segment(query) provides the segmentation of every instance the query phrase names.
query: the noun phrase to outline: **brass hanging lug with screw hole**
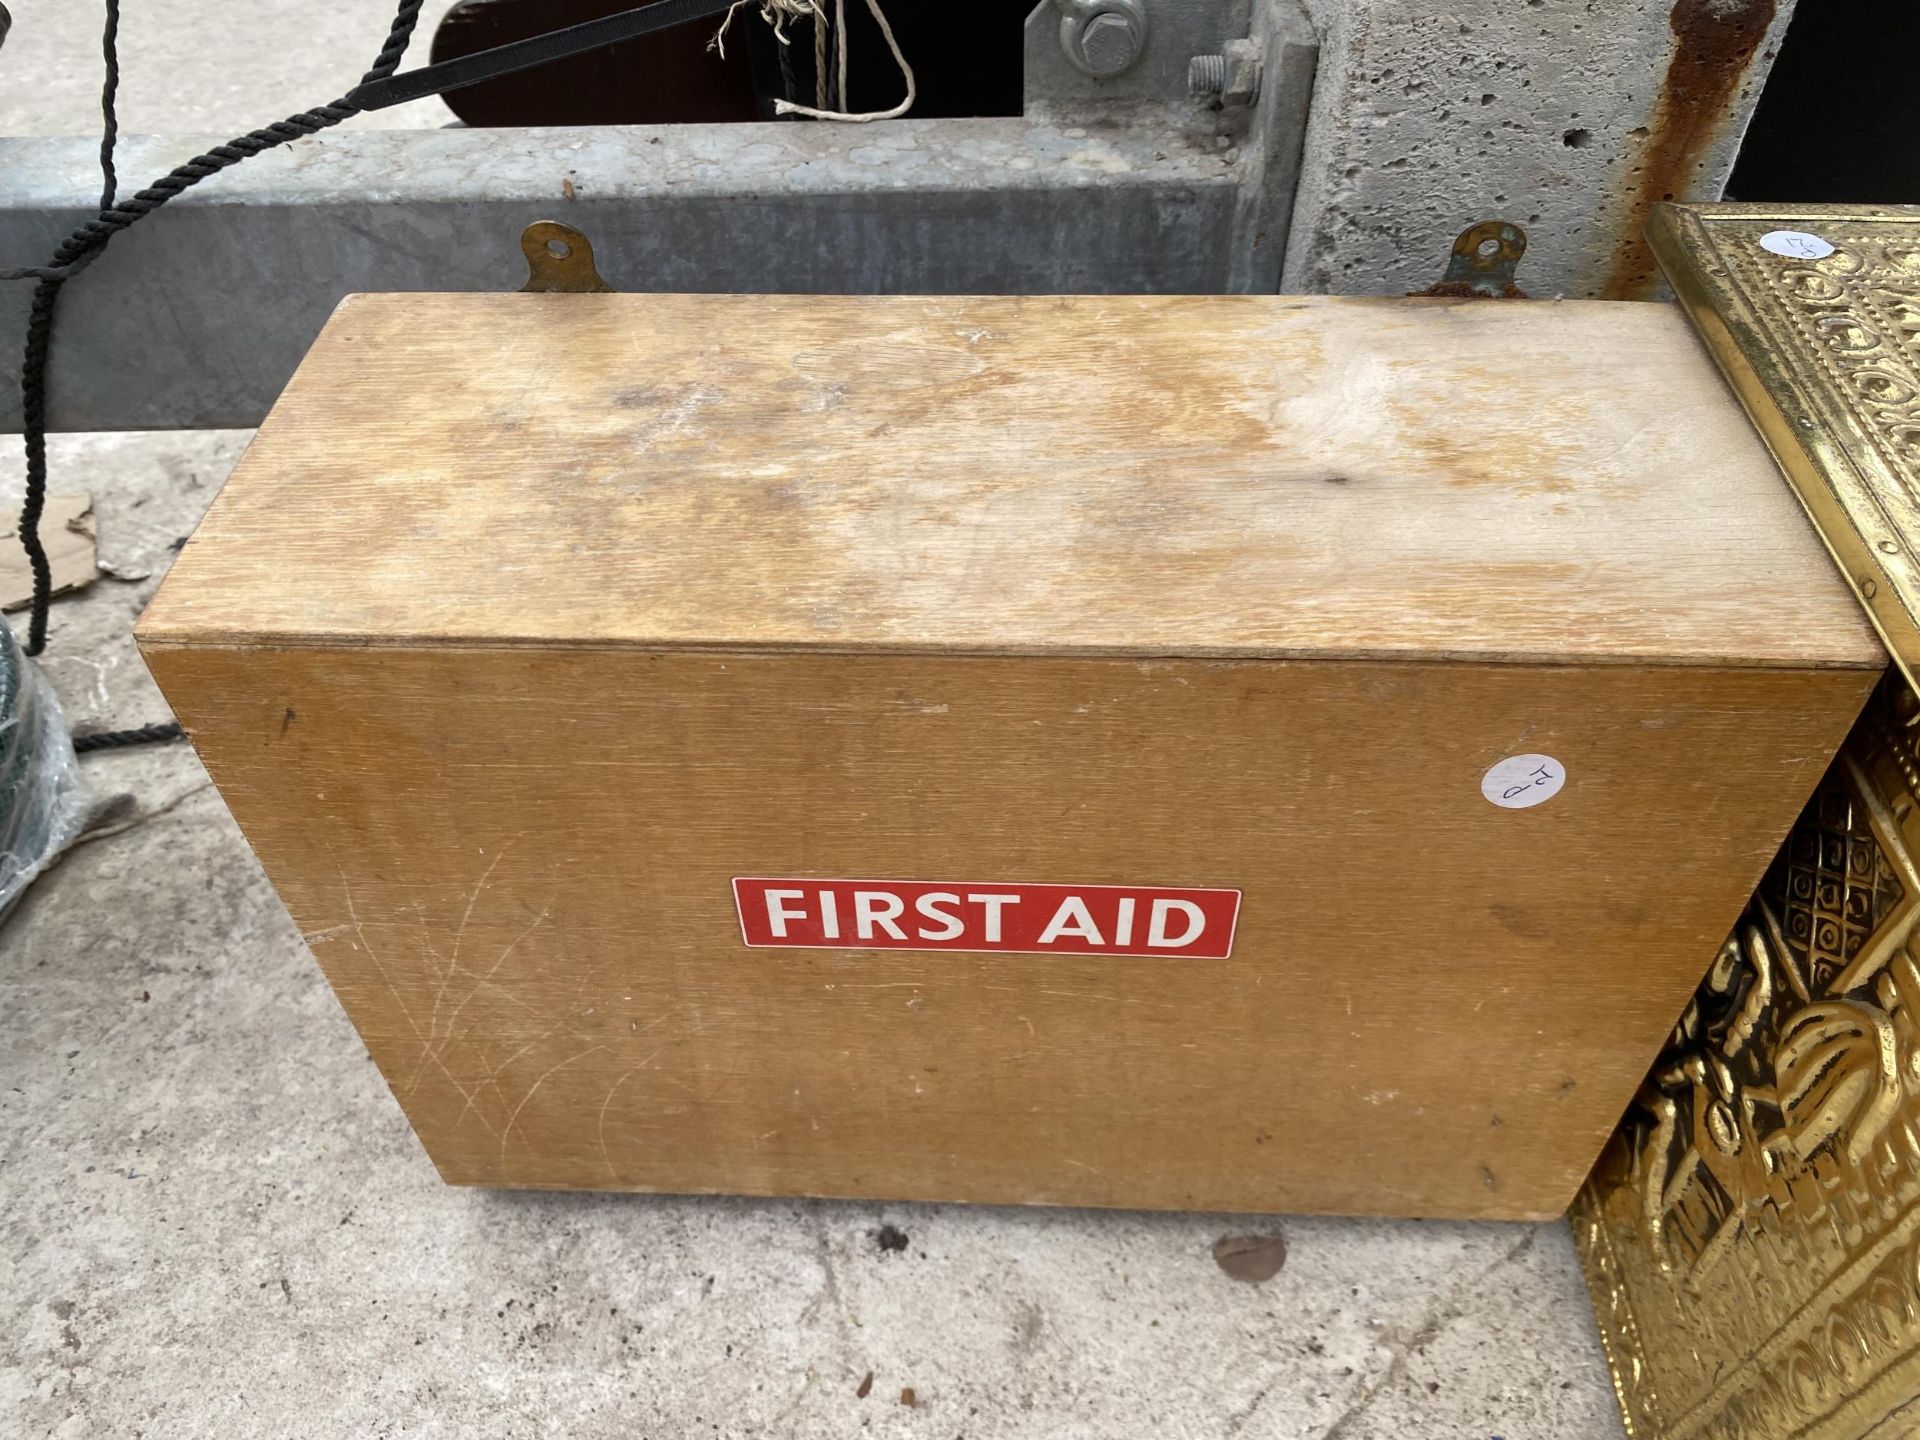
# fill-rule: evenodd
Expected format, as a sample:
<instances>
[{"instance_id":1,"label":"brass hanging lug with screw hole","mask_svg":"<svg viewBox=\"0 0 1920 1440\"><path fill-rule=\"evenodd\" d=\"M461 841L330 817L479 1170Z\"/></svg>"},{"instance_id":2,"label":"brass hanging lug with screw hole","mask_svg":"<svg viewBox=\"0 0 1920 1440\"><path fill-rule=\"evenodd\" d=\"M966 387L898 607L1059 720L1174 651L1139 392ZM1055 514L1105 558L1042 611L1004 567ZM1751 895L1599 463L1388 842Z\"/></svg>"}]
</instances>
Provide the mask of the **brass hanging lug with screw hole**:
<instances>
[{"instance_id":1,"label":"brass hanging lug with screw hole","mask_svg":"<svg viewBox=\"0 0 1920 1440\"><path fill-rule=\"evenodd\" d=\"M1529 299L1515 281L1516 268L1528 245L1524 229L1510 222L1489 219L1462 231L1453 244L1449 263L1442 280L1423 290L1411 293L1417 297L1484 299Z\"/></svg>"},{"instance_id":2,"label":"brass hanging lug with screw hole","mask_svg":"<svg viewBox=\"0 0 1920 1440\"><path fill-rule=\"evenodd\" d=\"M543 220L527 226L521 236L521 247L529 265L529 276L522 293L614 293L614 288L604 280L595 267L591 243L580 230L557 221Z\"/></svg>"}]
</instances>

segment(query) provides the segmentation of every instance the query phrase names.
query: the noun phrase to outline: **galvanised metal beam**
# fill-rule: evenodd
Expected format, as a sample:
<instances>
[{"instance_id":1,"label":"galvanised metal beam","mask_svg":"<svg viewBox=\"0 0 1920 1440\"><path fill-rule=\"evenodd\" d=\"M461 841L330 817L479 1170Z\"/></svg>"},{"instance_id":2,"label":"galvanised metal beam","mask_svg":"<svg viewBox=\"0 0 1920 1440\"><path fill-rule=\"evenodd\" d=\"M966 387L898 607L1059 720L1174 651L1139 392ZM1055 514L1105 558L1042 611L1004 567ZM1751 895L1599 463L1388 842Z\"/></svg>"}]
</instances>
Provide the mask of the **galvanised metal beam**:
<instances>
[{"instance_id":1,"label":"galvanised metal beam","mask_svg":"<svg viewBox=\"0 0 1920 1440\"><path fill-rule=\"evenodd\" d=\"M334 304L355 290L516 290L526 278L518 234L534 219L562 218L591 237L602 272L622 290L706 292L1201 292L1273 286L1279 262L1248 269L1256 235L1246 191L1267 173L1268 157L1246 142L1251 118L1190 103L1141 105L1088 117L908 121L858 127L795 123L562 130L331 131L264 155L211 180L134 227L65 289L57 325L49 417L59 430L257 425ZM43 263L61 236L90 213L98 183L94 139L0 139L0 265ZM19 429L18 346L31 285L0 285L0 429ZM121 176L157 176L214 140L196 137L123 141Z\"/></svg>"}]
</instances>

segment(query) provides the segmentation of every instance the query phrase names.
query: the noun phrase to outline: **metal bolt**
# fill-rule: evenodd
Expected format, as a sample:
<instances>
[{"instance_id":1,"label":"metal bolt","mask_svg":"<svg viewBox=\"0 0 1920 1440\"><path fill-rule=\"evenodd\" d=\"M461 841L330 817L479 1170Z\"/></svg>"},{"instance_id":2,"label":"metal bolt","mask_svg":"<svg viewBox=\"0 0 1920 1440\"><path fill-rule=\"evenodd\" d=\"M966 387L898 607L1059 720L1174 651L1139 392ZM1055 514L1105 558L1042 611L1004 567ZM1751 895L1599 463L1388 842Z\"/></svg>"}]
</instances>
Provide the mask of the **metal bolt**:
<instances>
[{"instance_id":1,"label":"metal bolt","mask_svg":"<svg viewBox=\"0 0 1920 1440\"><path fill-rule=\"evenodd\" d=\"M1188 80L1190 91L1197 96L1218 95L1224 87L1226 75L1225 57L1218 54L1192 56L1189 63Z\"/></svg>"},{"instance_id":2,"label":"metal bolt","mask_svg":"<svg viewBox=\"0 0 1920 1440\"><path fill-rule=\"evenodd\" d=\"M1250 106L1258 100L1262 71L1262 54L1259 46L1247 39L1228 42L1221 54L1197 55L1190 58L1188 76L1189 88L1196 96L1218 96L1223 106Z\"/></svg>"},{"instance_id":3,"label":"metal bolt","mask_svg":"<svg viewBox=\"0 0 1920 1440\"><path fill-rule=\"evenodd\" d=\"M1081 48L1089 73L1102 78L1114 76L1129 68L1139 56L1139 43L1133 25L1125 15L1104 11L1087 22L1081 34Z\"/></svg>"},{"instance_id":4,"label":"metal bolt","mask_svg":"<svg viewBox=\"0 0 1920 1440\"><path fill-rule=\"evenodd\" d=\"M1060 14L1060 42L1066 58L1079 71L1098 80L1112 79L1134 66L1145 51L1149 26L1145 0L1054 0Z\"/></svg>"}]
</instances>

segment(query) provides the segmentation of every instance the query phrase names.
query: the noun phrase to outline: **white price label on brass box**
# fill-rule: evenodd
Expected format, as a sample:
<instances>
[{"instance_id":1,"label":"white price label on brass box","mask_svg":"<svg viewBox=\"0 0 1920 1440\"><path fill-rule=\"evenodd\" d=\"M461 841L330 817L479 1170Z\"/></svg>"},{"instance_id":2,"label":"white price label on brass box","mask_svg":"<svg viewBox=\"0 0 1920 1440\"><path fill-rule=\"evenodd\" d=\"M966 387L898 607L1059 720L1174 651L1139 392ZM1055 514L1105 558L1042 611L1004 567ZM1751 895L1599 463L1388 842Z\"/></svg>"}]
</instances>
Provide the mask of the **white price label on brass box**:
<instances>
[{"instance_id":1,"label":"white price label on brass box","mask_svg":"<svg viewBox=\"0 0 1920 1440\"><path fill-rule=\"evenodd\" d=\"M1835 253L1835 246L1818 236L1807 232L1787 230L1769 231L1761 237L1759 243L1766 251L1783 257L1807 260L1825 259Z\"/></svg>"}]
</instances>

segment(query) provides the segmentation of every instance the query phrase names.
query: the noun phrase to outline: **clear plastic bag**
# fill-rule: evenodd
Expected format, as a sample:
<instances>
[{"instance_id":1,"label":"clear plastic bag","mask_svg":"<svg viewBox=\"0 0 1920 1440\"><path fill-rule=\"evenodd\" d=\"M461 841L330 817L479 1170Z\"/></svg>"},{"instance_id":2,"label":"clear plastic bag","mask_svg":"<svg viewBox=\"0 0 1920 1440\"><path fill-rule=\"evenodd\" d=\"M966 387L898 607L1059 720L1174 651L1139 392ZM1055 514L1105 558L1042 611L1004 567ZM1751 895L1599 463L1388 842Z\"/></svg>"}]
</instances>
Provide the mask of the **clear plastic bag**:
<instances>
[{"instance_id":1,"label":"clear plastic bag","mask_svg":"<svg viewBox=\"0 0 1920 1440\"><path fill-rule=\"evenodd\" d=\"M0 916L7 914L31 881L80 835L92 810L92 796L81 776L67 724L51 685L21 650L10 627L0 619Z\"/></svg>"}]
</instances>

